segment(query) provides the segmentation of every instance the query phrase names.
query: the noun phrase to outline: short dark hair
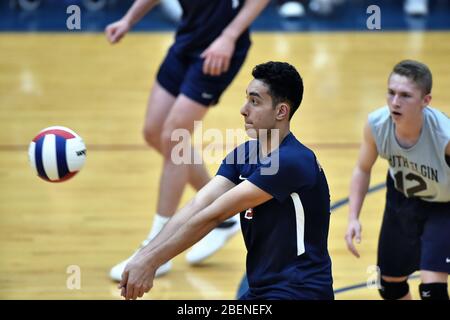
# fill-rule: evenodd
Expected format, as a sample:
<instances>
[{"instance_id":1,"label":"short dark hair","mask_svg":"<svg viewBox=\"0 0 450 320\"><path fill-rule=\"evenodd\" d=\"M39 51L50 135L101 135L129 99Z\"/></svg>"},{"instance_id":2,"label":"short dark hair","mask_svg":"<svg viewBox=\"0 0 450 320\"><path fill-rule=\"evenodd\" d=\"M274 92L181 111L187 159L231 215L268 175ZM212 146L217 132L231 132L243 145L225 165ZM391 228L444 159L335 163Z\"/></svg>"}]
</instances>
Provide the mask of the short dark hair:
<instances>
[{"instance_id":1,"label":"short dark hair","mask_svg":"<svg viewBox=\"0 0 450 320\"><path fill-rule=\"evenodd\" d=\"M298 108L302 100L304 88L302 79L295 67L285 62L276 62L270 61L265 63L255 66L252 72L254 78L263 82L269 87L269 94L272 98L274 107L281 102L287 102L291 108L289 117L289 121Z\"/></svg>"},{"instance_id":2,"label":"short dark hair","mask_svg":"<svg viewBox=\"0 0 450 320\"><path fill-rule=\"evenodd\" d=\"M404 60L395 65L392 71L391 75L395 73L399 75L404 76L411 80L418 85L424 95L430 94L432 87L432 74L429 68L424 64L420 62L412 60Z\"/></svg>"}]
</instances>

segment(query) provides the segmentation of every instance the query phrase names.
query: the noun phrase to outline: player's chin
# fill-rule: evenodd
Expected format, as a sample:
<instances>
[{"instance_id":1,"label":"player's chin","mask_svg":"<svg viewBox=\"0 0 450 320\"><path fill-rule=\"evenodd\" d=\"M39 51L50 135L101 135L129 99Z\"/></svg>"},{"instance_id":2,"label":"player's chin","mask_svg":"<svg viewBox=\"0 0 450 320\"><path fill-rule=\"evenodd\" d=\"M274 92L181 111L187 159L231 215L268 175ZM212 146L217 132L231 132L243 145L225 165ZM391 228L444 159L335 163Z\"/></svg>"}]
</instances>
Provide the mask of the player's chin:
<instances>
[{"instance_id":1,"label":"player's chin","mask_svg":"<svg viewBox=\"0 0 450 320\"><path fill-rule=\"evenodd\" d=\"M257 130L251 127L248 127L246 124L246 132L249 137L253 139L257 139L258 137L258 135Z\"/></svg>"}]
</instances>

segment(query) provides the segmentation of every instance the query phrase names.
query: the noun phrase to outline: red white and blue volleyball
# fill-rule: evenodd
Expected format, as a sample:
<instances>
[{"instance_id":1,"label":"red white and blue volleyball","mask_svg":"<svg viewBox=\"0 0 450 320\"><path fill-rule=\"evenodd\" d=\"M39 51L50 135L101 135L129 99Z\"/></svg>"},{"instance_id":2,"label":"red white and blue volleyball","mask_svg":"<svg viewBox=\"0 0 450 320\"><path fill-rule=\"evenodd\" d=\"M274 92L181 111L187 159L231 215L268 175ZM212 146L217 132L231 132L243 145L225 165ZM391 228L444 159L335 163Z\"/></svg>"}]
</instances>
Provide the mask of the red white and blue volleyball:
<instances>
[{"instance_id":1,"label":"red white and blue volleyball","mask_svg":"<svg viewBox=\"0 0 450 320\"><path fill-rule=\"evenodd\" d=\"M82 138L77 133L70 129L62 126L53 126L44 129L39 132L31 142L29 146L28 152L30 164L40 178L49 182L62 182L71 178L77 174L85 164L86 156L86 148Z\"/></svg>"}]
</instances>

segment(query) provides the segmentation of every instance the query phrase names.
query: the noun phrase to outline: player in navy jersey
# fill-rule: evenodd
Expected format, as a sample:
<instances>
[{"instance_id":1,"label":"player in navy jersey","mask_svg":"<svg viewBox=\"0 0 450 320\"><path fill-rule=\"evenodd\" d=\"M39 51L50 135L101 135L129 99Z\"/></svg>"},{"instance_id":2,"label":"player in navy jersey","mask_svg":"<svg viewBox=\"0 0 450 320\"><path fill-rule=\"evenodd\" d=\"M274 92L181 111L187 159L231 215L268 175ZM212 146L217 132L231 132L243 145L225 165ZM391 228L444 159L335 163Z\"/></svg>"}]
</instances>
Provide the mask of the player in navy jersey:
<instances>
[{"instance_id":1,"label":"player in navy jersey","mask_svg":"<svg viewBox=\"0 0 450 320\"><path fill-rule=\"evenodd\" d=\"M218 103L220 97L235 77L244 62L251 44L249 32L249 26L270 0L180 0L183 14L176 33L175 39L159 69L149 98L143 133L147 143L164 157L162 173L160 179L157 209L150 232L141 246L147 244L160 230L177 209L184 189L187 183L198 191L211 180L204 164L175 164L171 158L173 148L178 142L170 139L174 130L185 129L192 133L194 129L194 122L203 119L210 107ZM205 239L190 250L186 257L189 263L197 264L221 248L230 237L240 230L238 219L231 218L211 232ZM154 0L136 0L125 16L118 21L107 26L106 33L108 40L112 43L116 43L150 10L159 2ZM110 278L119 281L124 268L131 257L113 267L110 272ZM158 270L157 275L165 274L172 267L169 261Z\"/></svg>"},{"instance_id":2,"label":"player in navy jersey","mask_svg":"<svg viewBox=\"0 0 450 320\"><path fill-rule=\"evenodd\" d=\"M290 120L302 101L304 83L295 68L287 63L269 62L255 67L252 73L254 79L247 88L245 105L241 109L247 134L254 139L239 146L224 159L215 177L183 208L167 223L160 233L133 258L125 268L119 288L126 299L135 299L151 289L157 268L198 241L223 221L239 212L247 253L247 272L250 289L240 298L245 299L333 299L331 261L327 247L330 212L330 197L326 177L313 152L298 141L290 131Z\"/></svg>"}]
</instances>

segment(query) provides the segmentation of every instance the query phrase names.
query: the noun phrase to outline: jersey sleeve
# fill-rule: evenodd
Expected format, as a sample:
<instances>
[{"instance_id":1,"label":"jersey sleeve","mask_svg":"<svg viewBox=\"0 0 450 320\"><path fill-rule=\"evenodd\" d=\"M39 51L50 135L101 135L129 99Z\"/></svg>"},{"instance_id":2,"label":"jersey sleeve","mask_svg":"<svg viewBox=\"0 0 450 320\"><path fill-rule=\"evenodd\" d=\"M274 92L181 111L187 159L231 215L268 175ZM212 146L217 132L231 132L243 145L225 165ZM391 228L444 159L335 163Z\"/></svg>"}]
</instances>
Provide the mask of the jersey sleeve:
<instances>
[{"instance_id":1,"label":"jersey sleeve","mask_svg":"<svg viewBox=\"0 0 450 320\"><path fill-rule=\"evenodd\" d=\"M271 195L276 199L281 202L285 200L294 192L299 191L303 188L309 188L315 185L317 178L319 167L314 155L303 155L299 157L291 156L279 156L278 166L277 170L267 170L269 165L261 165L247 180ZM275 166L272 159L270 166Z\"/></svg>"},{"instance_id":2,"label":"jersey sleeve","mask_svg":"<svg viewBox=\"0 0 450 320\"><path fill-rule=\"evenodd\" d=\"M236 184L239 184L239 171L237 165L237 149L239 148L236 148L226 156L224 160L222 162L216 174L224 177Z\"/></svg>"}]
</instances>

